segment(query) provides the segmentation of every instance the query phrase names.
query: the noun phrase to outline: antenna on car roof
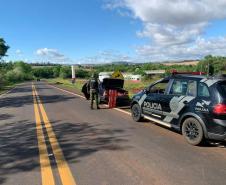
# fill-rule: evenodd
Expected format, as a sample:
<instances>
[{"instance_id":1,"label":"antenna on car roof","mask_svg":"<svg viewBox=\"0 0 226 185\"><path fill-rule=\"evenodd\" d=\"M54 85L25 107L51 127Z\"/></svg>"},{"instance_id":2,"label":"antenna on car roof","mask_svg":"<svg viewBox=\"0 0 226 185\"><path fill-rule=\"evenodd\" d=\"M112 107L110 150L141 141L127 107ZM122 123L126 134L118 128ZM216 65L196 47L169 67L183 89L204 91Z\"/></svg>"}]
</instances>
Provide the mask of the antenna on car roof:
<instances>
[{"instance_id":1,"label":"antenna on car roof","mask_svg":"<svg viewBox=\"0 0 226 185\"><path fill-rule=\"evenodd\" d=\"M207 77L209 77L210 73L210 65L208 61L207 72Z\"/></svg>"}]
</instances>

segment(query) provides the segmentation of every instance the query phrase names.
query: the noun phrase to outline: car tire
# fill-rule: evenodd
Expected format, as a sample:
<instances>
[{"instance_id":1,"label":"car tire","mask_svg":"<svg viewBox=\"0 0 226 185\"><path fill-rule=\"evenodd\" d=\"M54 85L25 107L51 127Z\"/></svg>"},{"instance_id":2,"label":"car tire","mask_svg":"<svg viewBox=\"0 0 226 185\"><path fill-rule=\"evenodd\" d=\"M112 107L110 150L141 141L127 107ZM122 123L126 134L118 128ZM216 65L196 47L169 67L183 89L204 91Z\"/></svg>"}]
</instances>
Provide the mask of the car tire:
<instances>
[{"instance_id":1,"label":"car tire","mask_svg":"<svg viewBox=\"0 0 226 185\"><path fill-rule=\"evenodd\" d=\"M138 122L142 120L142 115L140 106L138 104L134 104L133 106L132 104L131 113L132 117L134 121Z\"/></svg>"},{"instance_id":2,"label":"car tire","mask_svg":"<svg viewBox=\"0 0 226 185\"><path fill-rule=\"evenodd\" d=\"M200 145L204 140L204 134L202 126L198 120L194 118L190 117L191 118L187 118L183 123L182 128L182 134L188 143L195 146L198 145Z\"/></svg>"}]
</instances>

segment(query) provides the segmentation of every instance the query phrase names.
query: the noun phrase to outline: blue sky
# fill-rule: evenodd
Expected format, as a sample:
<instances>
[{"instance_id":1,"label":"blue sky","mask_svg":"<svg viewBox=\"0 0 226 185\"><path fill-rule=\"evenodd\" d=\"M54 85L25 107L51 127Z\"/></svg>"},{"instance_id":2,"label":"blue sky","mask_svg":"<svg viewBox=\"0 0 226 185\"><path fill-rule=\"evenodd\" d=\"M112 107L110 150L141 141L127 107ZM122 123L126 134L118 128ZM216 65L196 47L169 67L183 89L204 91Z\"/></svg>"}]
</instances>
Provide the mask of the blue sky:
<instances>
[{"instance_id":1,"label":"blue sky","mask_svg":"<svg viewBox=\"0 0 226 185\"><path fill-rule=\"evenodd\" d=\"M195 59L209 54L218 55L225 55L226 51L226 15L225 11L226 5L223 0L217 5L213 6L209 0L202 0L197 6L196 1L190 0L187 4L176 4L180 11L174 10L175 3L171 3L165 0L159 0L160 5L153 0L77 0L22 0L18 1L12 0L0 0L0 37L4 38L10 47L6 60L17 60L21 59L29 62L40 61L47 61L63 63L95 63L122 60L134 61L138 62L145 61L156 61L186 59ZM190 7L191 13L184 7L185 5ZM216 11L222 11L218 15ZM196 12L200 13L193 17ZM165 2L166 6L162 6Z\"/></svg>"}]
</instances>

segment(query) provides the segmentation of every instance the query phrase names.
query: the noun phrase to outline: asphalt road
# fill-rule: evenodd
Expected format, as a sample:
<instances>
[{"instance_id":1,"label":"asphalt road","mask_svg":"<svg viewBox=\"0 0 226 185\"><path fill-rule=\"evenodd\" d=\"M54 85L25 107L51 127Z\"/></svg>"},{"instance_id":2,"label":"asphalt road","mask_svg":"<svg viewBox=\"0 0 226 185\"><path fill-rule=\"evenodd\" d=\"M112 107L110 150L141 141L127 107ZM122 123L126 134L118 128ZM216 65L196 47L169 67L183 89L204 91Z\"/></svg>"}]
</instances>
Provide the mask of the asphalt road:
<instances>
[{"instance_id":1,"label":"asphalt road","mask_svg":"<svg viewBox=\"0 0 226 185\"><path fill-rule=\"evenodd\" d=\"M185 142L182 136L174 131L163 128L150 122L135 123L130 116L116 110L110 110L104 107L99 110L90 110L88 101L40 82L35 82L32 87L32 83L27 83L19 86L7 94L0 97L0 184L15 185L46 185L56 184L71 185L75 184L80 185L151 185L153 184L160 185L219 185L226 184L226 149L224 144L215 144L198 147L191 146Z\"/></svg>"}]
</instances>

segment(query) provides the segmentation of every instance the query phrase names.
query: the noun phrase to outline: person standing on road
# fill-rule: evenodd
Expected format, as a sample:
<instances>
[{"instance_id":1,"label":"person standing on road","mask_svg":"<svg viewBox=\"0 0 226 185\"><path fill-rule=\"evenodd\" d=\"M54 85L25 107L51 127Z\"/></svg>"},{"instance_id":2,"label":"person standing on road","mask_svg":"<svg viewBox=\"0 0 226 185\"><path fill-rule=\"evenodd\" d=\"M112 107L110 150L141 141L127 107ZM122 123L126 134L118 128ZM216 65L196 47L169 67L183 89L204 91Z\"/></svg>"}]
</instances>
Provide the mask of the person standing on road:
<instances>
[{"instance_id":1,"label":"person standing on road","mask_svg":"<svg viewBox=\"0 0 226 185\"><path fill-rule=\"evenodd\" d=\"M88 83L90 85L88 85L90 89L91 106L90 108L93 109L93 104L95 99L97 109L100 109L99 104L98 93L99 95L99 87L98 76L97 74L93 74L91 78Z\"/></svg>"}]
</instances>

